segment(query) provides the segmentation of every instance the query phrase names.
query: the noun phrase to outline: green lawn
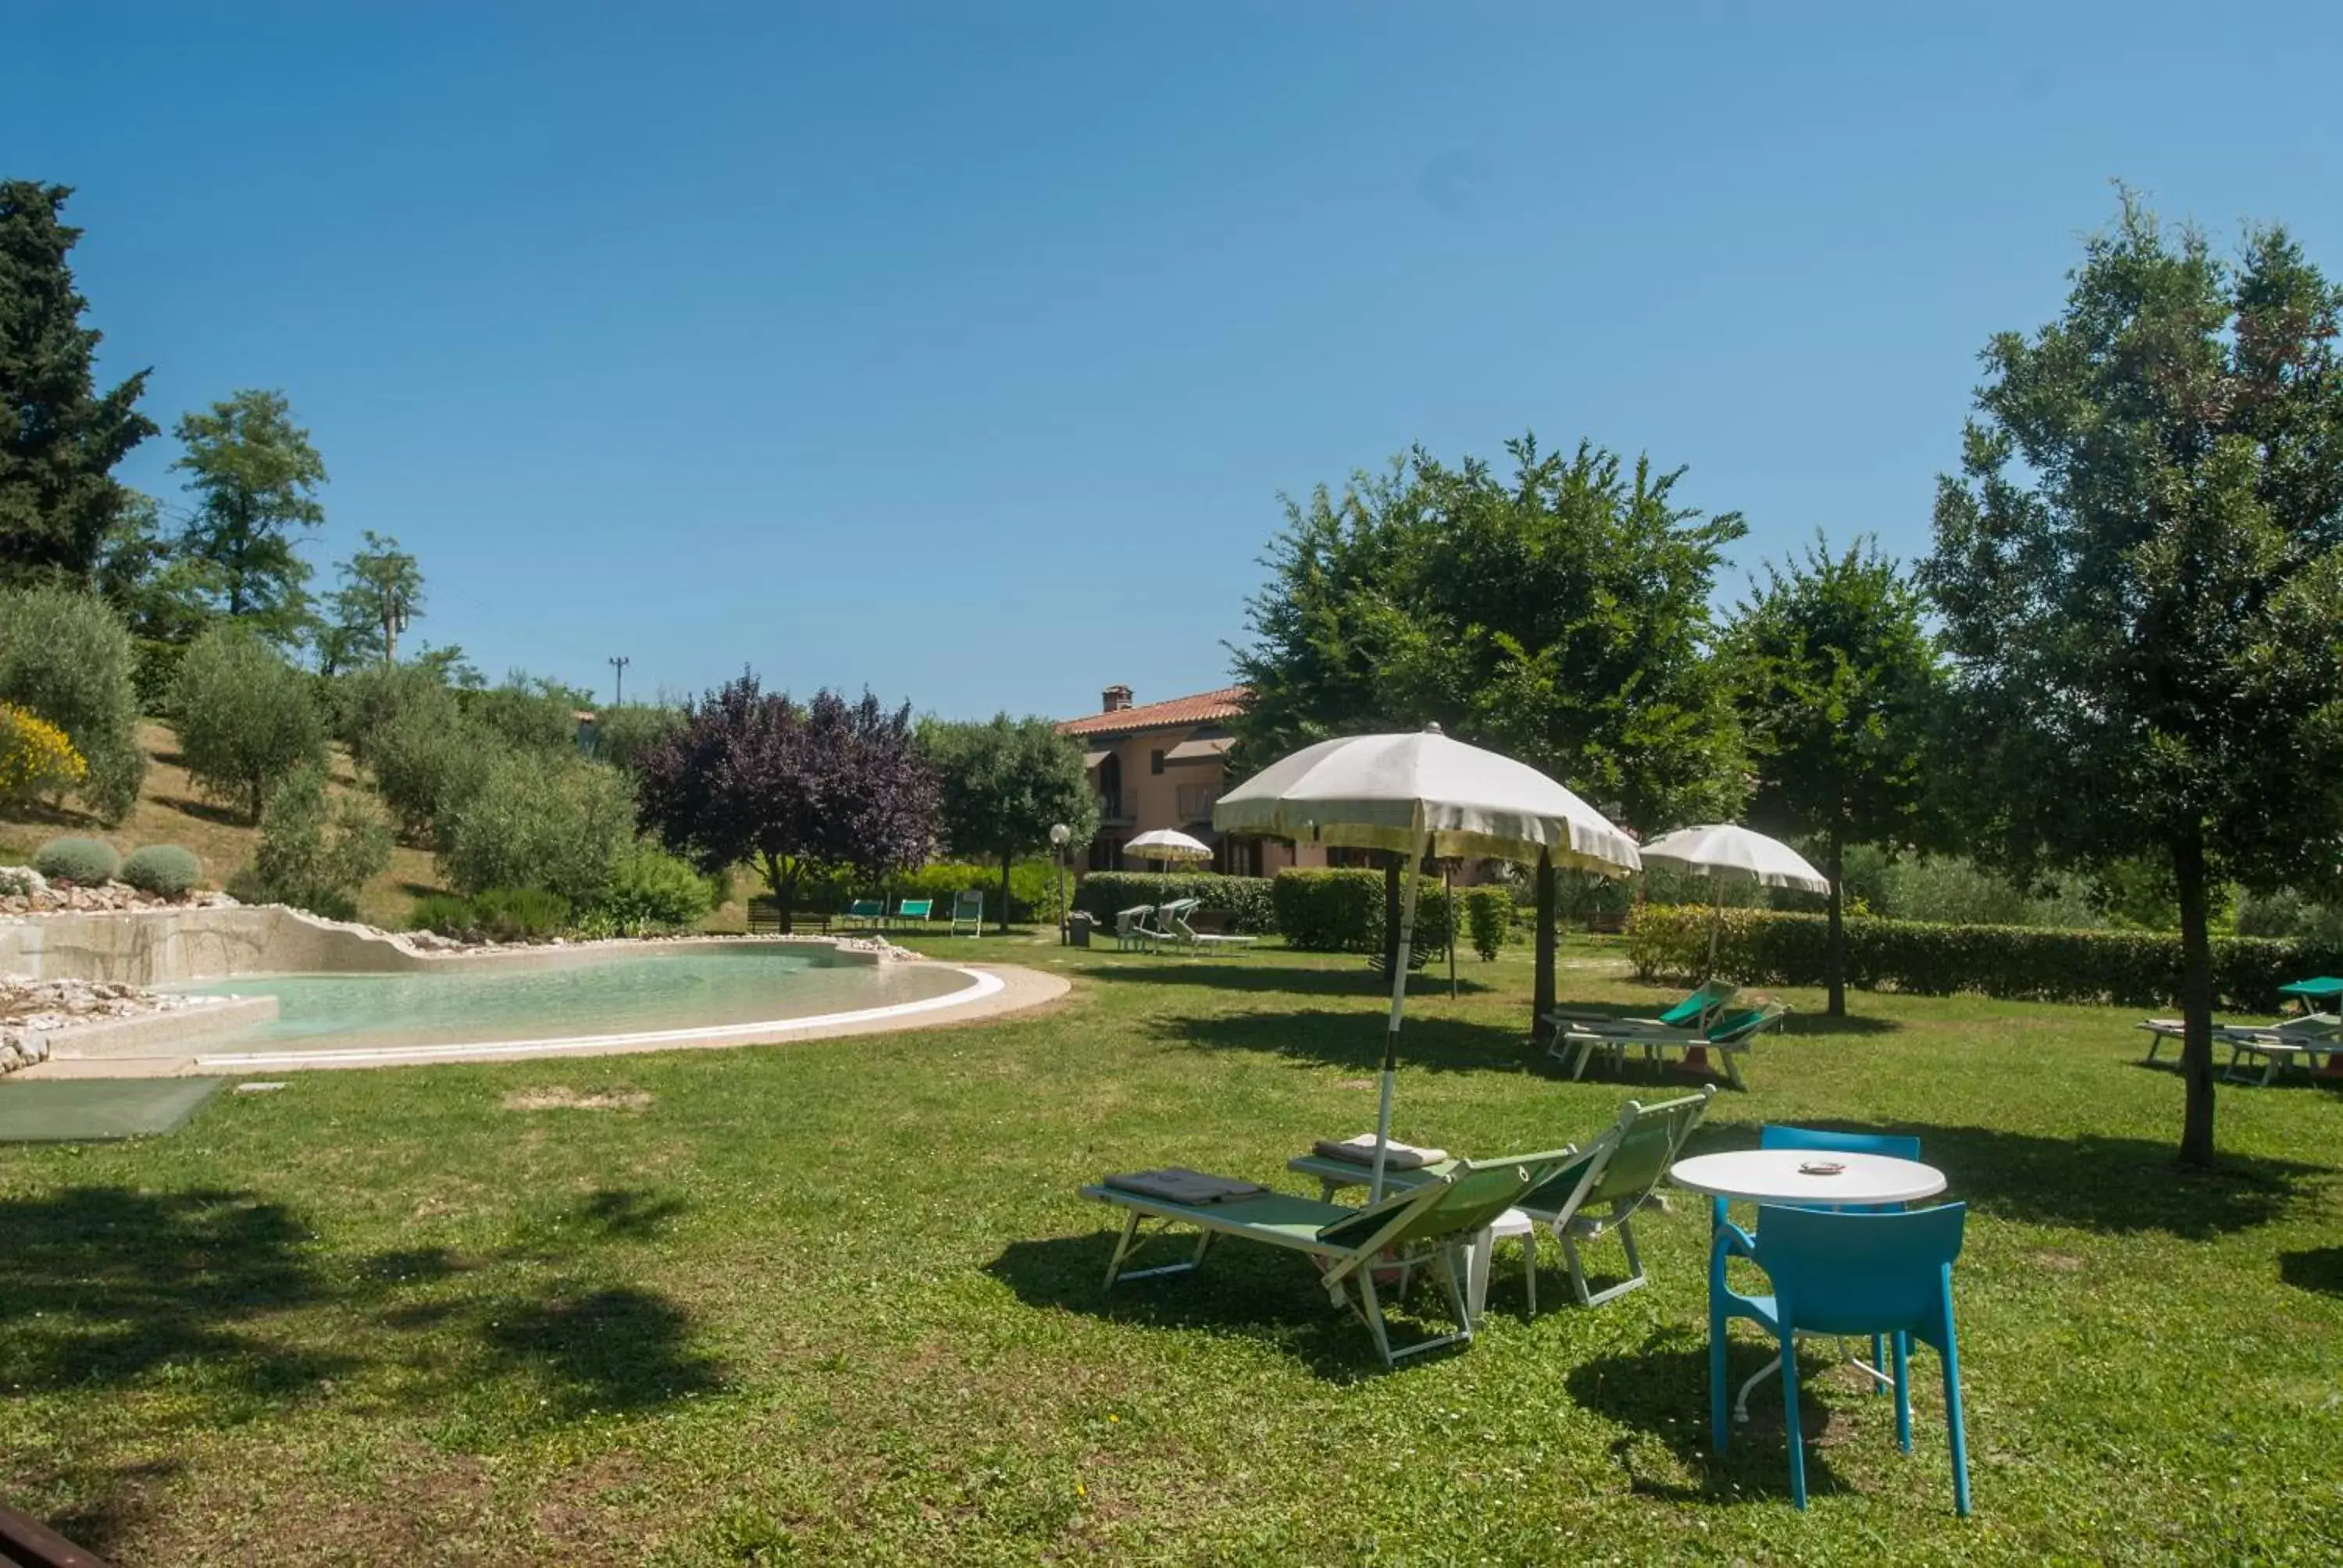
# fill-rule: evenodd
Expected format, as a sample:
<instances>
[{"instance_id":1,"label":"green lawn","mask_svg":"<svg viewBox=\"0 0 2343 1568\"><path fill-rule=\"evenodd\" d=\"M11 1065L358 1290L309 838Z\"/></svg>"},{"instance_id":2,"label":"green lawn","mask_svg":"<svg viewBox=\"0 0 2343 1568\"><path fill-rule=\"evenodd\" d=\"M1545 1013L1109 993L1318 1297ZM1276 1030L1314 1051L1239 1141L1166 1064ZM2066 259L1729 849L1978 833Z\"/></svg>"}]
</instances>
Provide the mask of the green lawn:
<instances>
[{"instance_id":1,"label":"green lawn","mask_svg":"<svg viewBox=\"0 0 2343 1568\"><path fill-rule=\"evenodd\" d=\"M1721 1094L1702 1146L1745 1146L1767 1118L1915 1130L1974 1211L1958 1281L1977 1517L1954 1519L1933 1358L1921 1355L1914 1456L1896 1453L1888 1404L1809 1353L1810 1514L1788 1507L1777 1396L1766 1392L1726 1461L1704 1452L1704 1214L1687 1201L1644 1231L1653 1287L1593 1312L1565 1304L1525 1323L1512 1251L1498 1258L1489 1329L1472 1350L1386 1373L1293 1256L1231 1245L1199 1277L1140 1282L1101 1299L1109 1215L1073 1194L1102 1171L1176 1161L1271 1181L1312 1138L1371 1127L1381 1001L1362 964L1264 952L1229 961L1141 957L994 939L928 947L1070 969L1077 990L1047 1012L993 1025L762 1050L299 1076L282 1093L216 1099L181 1135L152 1145L0 1151L0 1495L131 1564L905 1562L1547 1563L1594 1561L2338 1561L2343 1538L2343 1093L2327 1086L2224 1091L2222 1177L2176 1174L2178 1082L2139 1065L2128 1014L1862 994L1839 1029L1807 1013L1753 1055L1749 1095ZM1528 965L1513 956L1413 1000L1397 1130L1410 1140L1488 1154L1586 1138L1651 1081L1561 1083L1522 1047ZM1650 1005L1606 960L1573 947L1567 996ZM1569 1298L1550 1242L1542 1300Z\"/></svg>"}]
</instances>

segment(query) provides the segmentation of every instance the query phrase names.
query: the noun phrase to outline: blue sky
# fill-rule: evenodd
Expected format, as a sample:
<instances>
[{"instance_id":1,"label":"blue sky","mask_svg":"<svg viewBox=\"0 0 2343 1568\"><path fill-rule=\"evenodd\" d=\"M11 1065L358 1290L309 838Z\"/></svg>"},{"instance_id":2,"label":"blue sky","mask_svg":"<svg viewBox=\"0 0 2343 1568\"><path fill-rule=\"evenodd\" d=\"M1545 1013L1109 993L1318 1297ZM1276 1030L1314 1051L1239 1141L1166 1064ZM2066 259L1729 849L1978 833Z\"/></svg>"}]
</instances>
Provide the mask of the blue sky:
<instances>
[{"instance_id":1,"label":"blue sky","mask_svg":"<svg viewBox=\"0 0 2343 1568\"><path fill-rule=\"evenodd\" d=\"M2227 240L2247 218L2283 218L2331 270L2342 268L2343 10L2330 5L1848 7L1506 5L124 5L18 0L7 24L0 173L74 184L78 268L111 376L153 365L147 409L161 424L242 386L284 388L331 470L321 569L368 528L397 536L424 563L428 639L461 642L492 675L516 664L608 691L608 655L629 655L629 690L700 689L751 664L774 686L870 688L946 716L1092 710L1101 684L1127 680L1143 701L1222 684L1282 491L1300 492L1421 442L1446 457L1491 453L1524 427L1687 465L1694 503L1745 511L1753 529L1721 591L1823 529L1923 550L1935 475L1950 465L1986 335L2049 317L2083 233L2109 218L2117 176ZM167 436L134 456L130 480L173 496Z\"/></svg>"}]
</instances>

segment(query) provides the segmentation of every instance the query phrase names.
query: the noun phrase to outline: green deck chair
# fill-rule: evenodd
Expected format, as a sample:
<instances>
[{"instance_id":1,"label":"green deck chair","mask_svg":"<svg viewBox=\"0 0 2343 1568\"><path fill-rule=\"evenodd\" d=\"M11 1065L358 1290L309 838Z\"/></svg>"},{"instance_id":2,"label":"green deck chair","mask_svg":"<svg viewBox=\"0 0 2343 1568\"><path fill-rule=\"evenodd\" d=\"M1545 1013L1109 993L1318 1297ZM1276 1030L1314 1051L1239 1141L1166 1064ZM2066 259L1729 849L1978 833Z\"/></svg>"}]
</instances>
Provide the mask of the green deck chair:
<instances>
[{"instance_id":1,"label":"green deck chair","mask_svg":"<svg viewBox=\"0 0 2343 1568\"><path fill-rule=\"evenodd\" d=\"M882 924L886 907L882 900L859 900L851 902L840 919L841 924L850 922L866 927Z\"/></svg>"},{"instance_id":2,"label":"green deck chair","mask_svg":"<svg viewBox=\"0 0 2343 1568\"><path fill-rule=\"evenodd\" d=\"M949 935L960 935L961 926L966 923L970 929L970 935L982 935L983 906L983 894L981 890L963 890L955 895L950 911Z\"/></svg>"},{"instance_id":3,"label":"green deck chair","mask_svg":"<svg viewBox=\"0 0 2343 1568\"><path fill-rule=\"evenodd\" d=\"M1713 980L1703 984L1673 1006L1653 1018L1621 1018L1585 1010L1553 1010L1544 1015L1544 1020L1555 1028L1558 1037L1579 1024L1603 1030L1633 1030L1704 1032L1713 1025L1717 1015L1737 992L1737 987L1729 982Z\"/></svg>"},{"instance_id":4,"label":"green deck chair","mask_svg":"<svg viewBox=\"0 0 2343 1568\"><path fill-rule=\"evenodd\" d=\"M1549 1045L1549 1054L1569 1065L1573 1081L1581 1079L1594 1054L1600 1050L1623 1067L1629 1050L1641 1049L1648 1059L1657 1059L1671 1050L1704 1049L1715 1051L1729 1081L1735 1090L1747 1090L1736 1059L1748 1050L1757 1035L1781 1025L1788 1014L1785 1005L1770 1000L1757 1007L1720 1015L1705 1033L1603 1029L1574 1024Z\"/></svg>"},{"instance_id":5,"label":"green deck chair","mask_svg":"<svg viewBox=\"0 0 2343 1568\"><path fill-rule=\"evenodd\" d=\"M1338 1310L1355 1310L1367 1324L1383 1365L1445 1345L1469 1343L1473 1334L1461 1281L1462 1247L1530 1191L1554 1178L1573 1156L1558 1151L1511 1160L1454 1162L1441 1174L1364 1208L1272 1192L1209 1203L1183 1203L1101 1184L1081 1188L1082 1196L1126 1210L1125 1225L1107 1265L1105 1283L1191 1271L1201 1265L1214 1239L1223 1235L1302 1252L1317 1262L1330 1300ZM1392 1344L1373 1277L1377 1267L1429 1261L1440 1276L1454 1331L1395 1349ZM1191 1224L1202 1232L1188 1261L1132 1271L1124 1266L1148 1236L1141 1227L1150 1221L1160 1228Z\"/></svg>"},{"instance_id":6,"label":"green deck chair","mask_svg":"<svg viewBox=\"0 0 2343 1568\"><path fill-rule=\"evenodd\" d=\"M1583 1149L1564 1150L1567 1161L1513 1205L1552 1230L1561 1245L1575 1294L1583 1306L1599 1305L1647 1283L1631 1226L1635 1212L1652 1198L1716 1092L1714 1085L1704 1085L1694 1094L1649 1106L1629 1100L1611 1125ZM1629 1264L1627 1279L1599 1292L1589 1291L1578 1246L1616 1232ZM1289 1161L1289 1170L1319 1179L1329 1195L1341 1187L1369 1183L1372 1172L1351 1161L1313 1154ZM1386 1171L1386 1186L1410 1187L1438 1177L1446 1163L1413 1170ZM1534 1246L1534 1233L1523 1245Z\"/></svg>"},{"instance_id":7,"label":"green deck chair","mask_svg":"<svg viewBox=\"0 0 2343 1568\"><path fill-rule=\"evenodd\" d=\"M900 900L895 912L891 919L895 921L926 923L931 919L933 898Z\"/></svg>"}]
</instances>

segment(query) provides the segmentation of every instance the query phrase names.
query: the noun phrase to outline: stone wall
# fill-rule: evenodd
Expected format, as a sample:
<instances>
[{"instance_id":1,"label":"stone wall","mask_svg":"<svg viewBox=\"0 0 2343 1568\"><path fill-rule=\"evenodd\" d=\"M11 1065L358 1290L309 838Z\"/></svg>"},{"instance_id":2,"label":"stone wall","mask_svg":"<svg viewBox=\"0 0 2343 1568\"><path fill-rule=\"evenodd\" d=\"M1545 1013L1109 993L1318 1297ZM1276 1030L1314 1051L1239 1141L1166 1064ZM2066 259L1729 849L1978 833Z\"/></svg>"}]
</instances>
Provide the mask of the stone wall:
<instances>
[{"instance_id":1,"label":"stone wall","mask_svg":"<svg viewBox=\"0 0 2343 1568\"><path fill-rule=\"evenodd\" d=\"M265 973L309 972L388 972L417 969L431 961L406 940L362 927L327 920L282 906L238 907L49 915L0 923L0 970L36 980L76 980L149 986Z\"/></svg>"}]
</instances>

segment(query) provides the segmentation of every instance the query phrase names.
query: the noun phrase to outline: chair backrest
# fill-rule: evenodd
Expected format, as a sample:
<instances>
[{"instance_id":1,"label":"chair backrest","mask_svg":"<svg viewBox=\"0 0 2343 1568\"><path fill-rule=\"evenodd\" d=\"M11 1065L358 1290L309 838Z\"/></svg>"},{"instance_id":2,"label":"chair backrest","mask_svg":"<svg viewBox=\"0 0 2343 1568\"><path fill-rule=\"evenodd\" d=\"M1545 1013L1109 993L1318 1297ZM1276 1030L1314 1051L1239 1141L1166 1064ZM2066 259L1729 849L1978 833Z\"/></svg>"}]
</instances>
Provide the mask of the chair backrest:
<instances>
[{"instance_id":1,"label":"chair backrest","mask_svg":"<svg viewBox=\"0 0 2343 1568\"><path fill-rule=\"evenodd\" d=\"M1164 917L1171 931L1183 940L1192 942L1196 940L1196 933L1186 918L1195 906L1195 901L1185 901L1180 905L1167 907Z\"/></svg>"},{"instance_id":2,"label":"chair backrest","mask_svg":"<svg viewBox=\"0 0 2343 1568\"><path fill-rule=\"evenodd\" d=\"M1917 1211L1859 1213L1761 1204L1754 1258L1773 1282L1785 1328L1826 1334L1865 1334L1910 1330L1942 1348L1948 1270L1962 1250L1966 1204L1952 1203Z\"/></svg>"},{"instance_id":3,"label":"chair backrest","mask_svg":"<svg viewBox=\"0 0 2343 1568\"><path fill-rule=\"evenodd\" d=\"M1409 1242L1433 1241L1480 1231L1575 1157L1569 1150L1525 1156L1476 1161L1458 1160L1444 1175L1417 1187L1387 1195L1385 1199L1320 1228L1318 1238L1364 1258Z\"/></svg>"},{"instance_id":4,"label":"chair backrest","mask_svg":"<svg viewBox=\"0 0 2343 1568\"><path fill-rule=\"evenodd\" d=\"M1718 980L1709 980L1693 991L1678 1003L1658 1015L1660 1022L1674 1027L1689 1027L1700 1025L1724 1006L1738 990L1733 983Z\"/></svg>"},{"instance_id":5,"label":"chair backrest","mask_svg":"<svg viewBox=\"0 0 2343 1568\"><path fill-rule=\"evenodd\" d=\"M933 899L905 899L899 901L898 917L904 919L926 920L930 917Z\"/></svg>"},{"instance_id":6,"label":"chair backrest","mask_svg":"<svg viewBox=\"0 0 2343 1568\"><path fill-rule=\"evenodd\" d=\"M981 890L964 890L955 894L952 909L952 919L956 920L974 919L981 920L984 895Z\"/></svg>"},{"instance_id":7,"label":"chair backrest","mask_svg":"<svg viewBox=\"0 0 2343 1568\"><path fill-rule=\"evenodd\" d=\"M851 902L847 912L850 917L861 918L877 918L884 913L884 900L860 900Z\"/></svg>"},{"instance_id":8,"label":"chair backrest","mask_svg":"<svg viewBox=\"0 0 2343 1568\"><path fill-rule=\"evenodd\" d=\"M1767 1123L1760 1130L1760 1148L1766 1150L1804 1150L1865 1153L1918 1161L1921 1154L1921 1141L1917 1136L1851 1132Z\"/></svg>"},{"instance_id":9,"label":"chair backrest","mask_svg":"<svg viewBox=\"0 0 2343 1568\"><path fill-rule=\"evenodd\" d=\"M1734 1043L1750 1037L1780 1021L1786 1014L1786 1008L1780 1002L1769 1000L1756 1008L1738 1010L1719 1016L1707 1031L1707 1040L1715 1044Z\"/></svg>"},{"instance_id":10,"label":"chair backrest","mask_svg":"<svg viewBox=\"0 0 2343 1568\"><path fill-rule=\"evenodd\" d=\"M1122 910L1117 912L1115 919L1115 928L1119 935L1128 935L1142 925L1146 918L1154 912L1154 905L1141 905Z\"/></svg>"},{"instance_id":11,"label":"chair backrest","mask_svg":"<svg viewBox=\"0 0 2343 1568\"><path fill-rule=\"evenodd\" d=\"M1694 1094L1647 1107L1631 1100L1623 1108L1617 1121L1597 1141L1611 1141L1610 1155L1592 1175L1575 1205L1610 1202L1614 1220L1627 1218L1662 1182L1693 1130L1697 1126L1715 1092L1715 1085L1705 1085Z\"/></svg>"}]
</instances>

